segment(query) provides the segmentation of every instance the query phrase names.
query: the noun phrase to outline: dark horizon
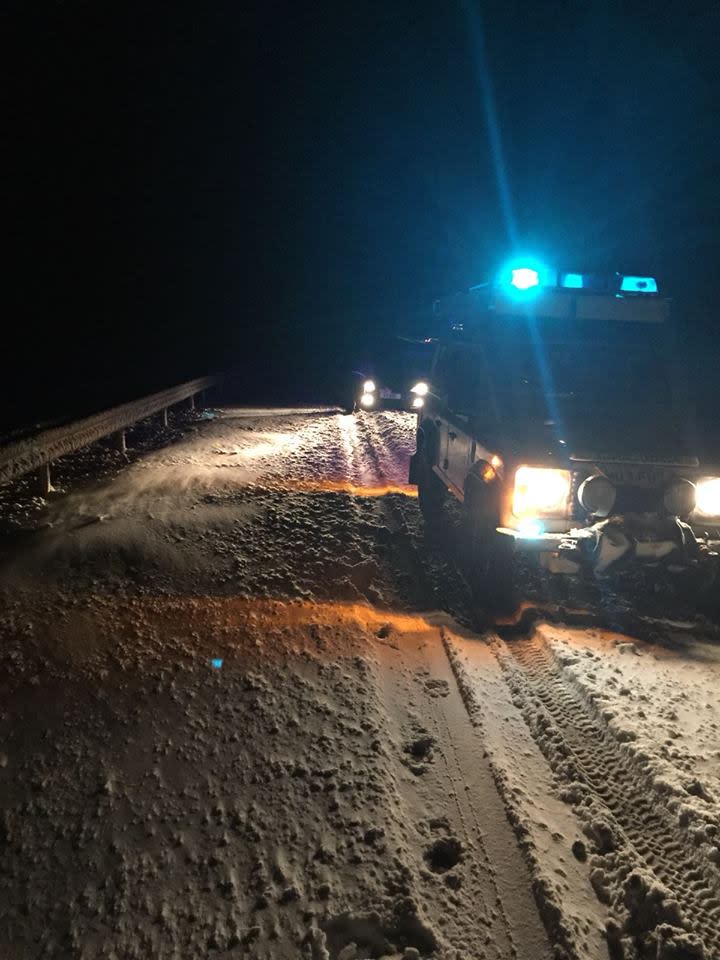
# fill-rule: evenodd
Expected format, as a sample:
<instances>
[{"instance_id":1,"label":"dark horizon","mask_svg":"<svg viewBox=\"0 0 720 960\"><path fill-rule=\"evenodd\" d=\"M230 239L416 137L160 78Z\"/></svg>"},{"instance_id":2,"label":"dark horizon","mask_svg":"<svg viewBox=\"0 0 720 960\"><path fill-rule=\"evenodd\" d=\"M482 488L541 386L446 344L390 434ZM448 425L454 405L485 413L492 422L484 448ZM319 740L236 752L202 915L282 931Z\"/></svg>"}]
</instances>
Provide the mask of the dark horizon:
<instances>
[{"instance_id":1,"label":"dark horizon","mask_svg":"<svg viewBox=\"0 0 720 960\"><path fill-rule=\"evenodd\" d=\"M318 394L374 333L418 331L434 298L481 280L516 247L572 269L608 269L655 274L675 301L689 346L702 356L714 342L715 277L720 273L720 144L714 110L719 88L713 46L720 20L717 9L691 5L659 14L650 4L635 4L630 12L600 2L571 13L564 4L527 5L455 3L441 13L430 4L338 4L302 9L275 4L249 14L223 3L204 11L188 4L127 5L111 12L80 3L13 9L5 16L13 50L10 73L10 224L14 252L5 351L11 398L6 417L23 417L30 377L38 412L74 398L118 390L145 391L210 370L241 368L251 401L270 391Z\"/></svg>"}]
</instances>

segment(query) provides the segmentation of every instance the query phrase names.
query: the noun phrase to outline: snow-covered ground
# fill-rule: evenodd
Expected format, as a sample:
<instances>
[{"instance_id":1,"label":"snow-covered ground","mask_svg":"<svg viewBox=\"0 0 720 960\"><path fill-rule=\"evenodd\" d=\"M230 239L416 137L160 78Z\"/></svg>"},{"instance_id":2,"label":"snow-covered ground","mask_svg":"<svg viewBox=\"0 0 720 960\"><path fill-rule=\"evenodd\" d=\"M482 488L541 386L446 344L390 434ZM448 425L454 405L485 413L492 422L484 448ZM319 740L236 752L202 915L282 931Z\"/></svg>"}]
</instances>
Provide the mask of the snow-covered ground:
<instances>
[{"instance_id":1,"label":"snow-covered ground","mask_svg":"<svg viewBox=\"0 0 720 960\"><path fill-rule=\"evenodd\" d=\"M438 960L720 957L720 717L718 648L681 627L658 627L657 642L542 622L511 638L467 629L467 590L450 554L425 539L406 469L414 444L414 417L399 412L345 416L334 410L224 410L176 424L171 443L149 435L128 459L95 449L58 465L49 502L30 501L20 485L0 495L0 958L316 958L320 960L432 957Z\"/></svg>"}]
</instances>

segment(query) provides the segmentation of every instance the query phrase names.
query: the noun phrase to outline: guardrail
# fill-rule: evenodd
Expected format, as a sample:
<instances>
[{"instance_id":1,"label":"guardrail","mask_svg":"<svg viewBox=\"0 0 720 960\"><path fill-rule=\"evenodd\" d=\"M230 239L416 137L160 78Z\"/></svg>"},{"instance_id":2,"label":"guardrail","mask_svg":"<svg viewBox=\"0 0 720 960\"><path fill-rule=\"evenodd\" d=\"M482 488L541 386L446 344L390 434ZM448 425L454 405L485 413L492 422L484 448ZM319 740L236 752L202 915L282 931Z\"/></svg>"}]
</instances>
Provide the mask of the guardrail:
<instances>
[{"instance_id":1,"label":"guardrail","mask_svg":"<svg viewBox=\"0 0 720 960\"><path fill-rule=\"evenodd\" d=\"M104 437L115 435L118 449L125 451L125 428L158 412L163 412L163 423L167 425L167 409L188 399L193 409L196 395L218 384L221 379L215 375L186 382L177 386L115 407L89 417L60 426L51 428L0 448L0 484L30 473L36 473L38 494L45 495L51 488L49 465L56 459L87 446Z\"/></svg>"}]
</instances>

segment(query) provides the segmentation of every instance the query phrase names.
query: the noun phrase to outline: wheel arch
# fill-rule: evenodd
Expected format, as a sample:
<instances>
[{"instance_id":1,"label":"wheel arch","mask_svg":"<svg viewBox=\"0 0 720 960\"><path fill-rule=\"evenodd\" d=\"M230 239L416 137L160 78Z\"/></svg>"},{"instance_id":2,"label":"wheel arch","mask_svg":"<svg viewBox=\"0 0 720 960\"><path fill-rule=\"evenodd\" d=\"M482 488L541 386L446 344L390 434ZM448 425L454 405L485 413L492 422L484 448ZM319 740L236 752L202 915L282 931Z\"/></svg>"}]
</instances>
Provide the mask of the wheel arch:
<instances>
[{"instance_id":1,"label":"wheel arch","mask_svg":"<svg viewBox=\"0 0 720 960\"><path fill-rule=\"evenodd\" d=\"M430 418L422 422L417 431L417 453L422 455L431 466L435 466L439 463L440 441L440 432L437 426Z\"/></svg>"},{"instance_id":2,"label":"wheel arch","mask_svg":"<svg viewBox=\"0 0 720 960\"><path fill-rule=\"evenodd\" d=\"M483 478L482 471L491 465L484 460L477 460L472 465L466 475L463 487L464 502L467 509L494 527L499 525L502 513L503 491L503 484L501 476L495 471L493 478L489 480Z\"/></svg>"}]
</instances>

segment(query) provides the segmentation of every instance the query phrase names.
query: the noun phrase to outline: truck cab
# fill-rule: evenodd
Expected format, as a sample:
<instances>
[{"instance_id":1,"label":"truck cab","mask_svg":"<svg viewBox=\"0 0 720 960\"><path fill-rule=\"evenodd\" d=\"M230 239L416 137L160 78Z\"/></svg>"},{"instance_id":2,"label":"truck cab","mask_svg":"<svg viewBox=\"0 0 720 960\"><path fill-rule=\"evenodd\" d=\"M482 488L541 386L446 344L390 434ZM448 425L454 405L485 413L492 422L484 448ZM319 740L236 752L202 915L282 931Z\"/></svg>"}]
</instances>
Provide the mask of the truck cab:
<instances>
[{"instance_id":1,"label":"truck cab","mask_svg":"<svg viewBox=\"0 0 720 960\"><path fill-rule=\"evenodd\" d=\"M523 263L506 267L494 281L436 302L435 313L446 329L436 347L423 408L419 411L416 452L411 461L410 482L418 485L420 507L428 523L439 520L448 493L461 502L475 577L499 594L511 584L516 551L534 555L540 565L555 573L576 573L588 567L600 575L628 563L647 563L682 569L716 559L720 536L720 464L701 464L693 448L692 411L668 301L661 296L655 278L615 274L608 276L568 273Z\"/></svg>"}]
</instances>

